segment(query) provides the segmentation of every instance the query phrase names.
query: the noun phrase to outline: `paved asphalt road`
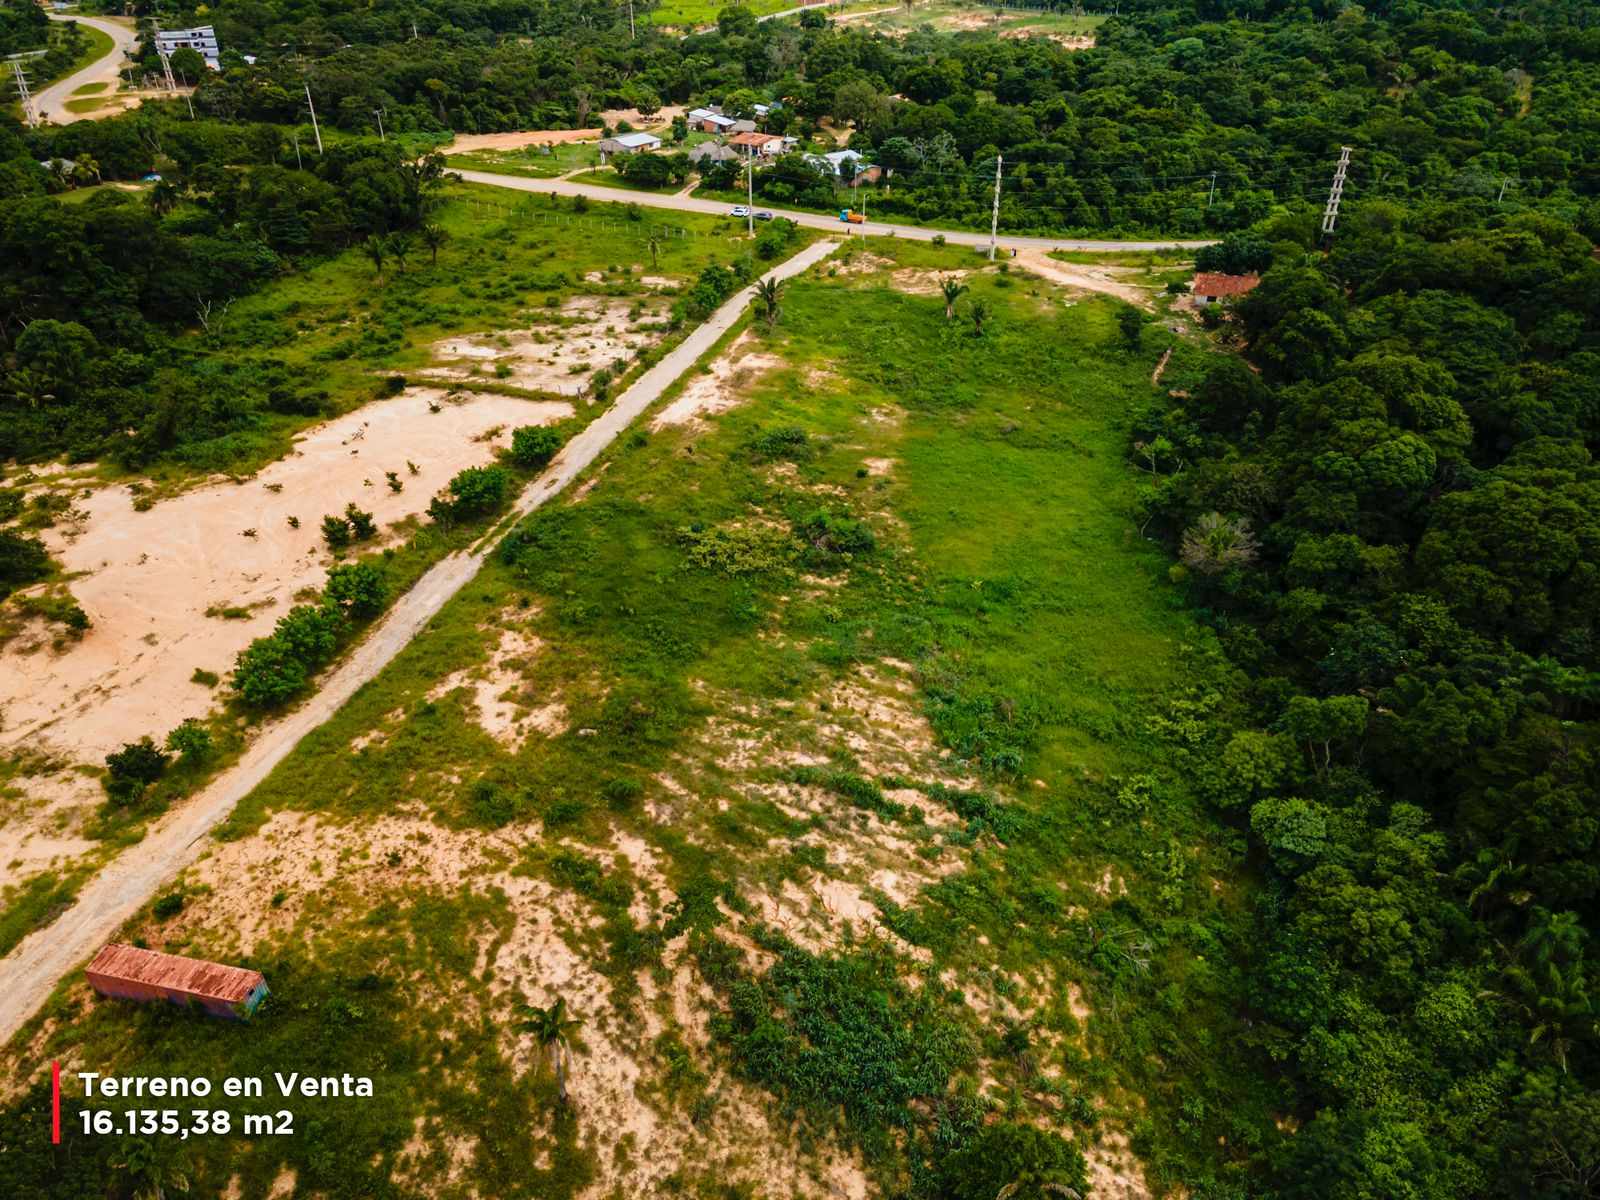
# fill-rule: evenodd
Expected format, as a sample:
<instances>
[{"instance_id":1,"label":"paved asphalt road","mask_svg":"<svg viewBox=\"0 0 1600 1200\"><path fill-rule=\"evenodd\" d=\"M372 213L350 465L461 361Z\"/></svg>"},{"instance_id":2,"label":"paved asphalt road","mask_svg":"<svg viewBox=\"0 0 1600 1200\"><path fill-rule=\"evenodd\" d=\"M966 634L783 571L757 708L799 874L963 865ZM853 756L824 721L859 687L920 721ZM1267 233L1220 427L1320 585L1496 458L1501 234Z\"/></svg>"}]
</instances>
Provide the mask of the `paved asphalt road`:
<instances>
[{"instance_id":1,"label":"paved asphalt road","mask_svg":"<svg viewBox=\"0 0 1600 1200\"><path fill-rule=\"evenodd\" d=\"M114 45L110 53L36 94L36 111L56 124L66 124L92 116L92 114L76 114L67 110L66 103L76 89L90 83L103 82L109 86L93 94L98 97L111 97L118 89L120 69L137 42L137 35L130 22L125 24L113 19L50 13L51 20L77 22L104 32L113 39Z\"/></svg>"},{"instance_id":2,"label":"paved asphalt road","mask_svg":"<svg viewBox=\"0 0 1600 1200\"><path fill-rule=\"evenodd\" d=\"M295 710L263 729L240 760L211 781L201 793L181 803L157 822L138 845L125 850L82 887L74 903L51 924L27 936L0 964L0 1045L7 1041L40 1008L60 981L96 952L145 901L205 849L205 836L294 749L300 740L334 715L362 686L377 676L475 574L499 539L489 536L470 552L456 553L436 564L383 616L369 634L318 683L317 691ZM544 473L528 484L514 505L513 517L524 516L561 492L731 328L755 296L754 285L740 291L647 371L565 446ZM820 239L766 274L782 280L802 272L838 248L832 239Z\"/></svg>"},{"instance_id":3,"label":"paved asphalt road","mask_svg":"<svg viewBox=\"0 0 1600 1200\"><path fill-rule=\"evenodd\" d=\"M644 192L583 184L561 179L533 179L451 167L464 181L535 193L585 197L602 202L633 202L642 206L711 214L728 214L731 204L679 195ZM757 206L758 210L770 211L808 227L836 232L866 233L875 236L895 236L927 241L940 234L951 244L988 247L989 235L875 221L860 225L845 225L833 216ZM1000 234L999 242L1002 247L1046 250L1113 251L1138 251L1179 247L1190 249L1211 244L1211 240L1171 241L1089 240Z\"/></svg>"}]
</instances>

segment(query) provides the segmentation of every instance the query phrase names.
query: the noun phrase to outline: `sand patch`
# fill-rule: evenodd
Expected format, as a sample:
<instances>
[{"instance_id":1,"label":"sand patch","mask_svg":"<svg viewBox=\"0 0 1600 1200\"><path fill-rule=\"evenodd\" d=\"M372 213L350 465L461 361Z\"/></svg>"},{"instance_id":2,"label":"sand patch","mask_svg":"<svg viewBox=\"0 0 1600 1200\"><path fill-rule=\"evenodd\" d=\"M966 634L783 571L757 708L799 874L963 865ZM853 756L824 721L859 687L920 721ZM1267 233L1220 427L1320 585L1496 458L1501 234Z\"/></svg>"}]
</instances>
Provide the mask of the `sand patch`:
<instances>
[{"instance_id":1,"label":"sand patch","mask_svg":"<svg viewBox=\"0 0 1600 1200\"><path fill-rule=\"evenodd\" d=\"M890 279L895 289L914 295L942 295L942 283L946 280L962 281L974 272L966 270L933 270L914 268L905 268L892 272Z\"/></svg>"},{"instance_id":2,"label":"sand patch","mask_svg":"<svg viewBox=\"0 0 1600 1200\"><path fill-rule=\"evenodd\" d=\"M559 310L560 323L550 327L540 321L528 328L444 339L434 345L433 354L440 364L418 373L429 377L496 382L524 390L581 396L599 369L625 367L638 353L660 341L662 328L650 327L664 315L659 306L645 308L636 321L631 314L635 301L577 296Z\"/></svg>"},{"instance_id":3,"label":"sand patch","mask_svg":"<svg viewBox=\"0 0 1600 1200\"><path fill-rule=\"evenodd\" d=\"M569 405L474 393L448 399L436 389L417 388L310 429L286 457L242 482L214 482L135 512L126 488L104 486L78 502L85 519L73 529L45 530L44 537L72 579L72 592L93 623L83 638L59 650L21 635L0 651L0 750L23 747L98 766L106 753L149 733L159 740L184 718L205 716L217 698L211 689L190 680L197 667L224 675L249 641L267 633L303 590L321 588L332 560L317 531L321 518L353 502L372 513L381 529L424 512L433 494L462 468L488 462L514 426L548 423L570 415ZM204 612L221 604L249 609L244 620L209 619ZM398 494L386 487L385 472L393 470L405 486Z\"/></svg>"},{"instance_id":4,"label":"sand patch","mask_svg":"<svg viewBox=\"0 0 1600 1200\"><path fill-rule=\"evenodd\" d=\"M654 431L673 426L704 424L700 419L723 412L735 406L757 378L785 364L780 357L756 350L757 341L753 334L746 330L713 364L709 372L692 376L678 395L655 416L649 428Z\"/></svg>"},{"instance_id":5,"label":"sand patch","mask_svg":"<svg viewBox=\"0 0 1600 1200\"><path fill-rule=\"evenodd\" d=\"M1052 41L1069 50L1085 50L1094 48L1096 44L1095 36L1075 35L1052 32L1037 26L1025 25L1012 25L1002 30L999 35L1001 39L1013 39L1027 37L1039 37Z\"/></svg>"},{"instance_id":6,"label":"sand patch","mask_svg":"<svg viewBox=\"0 0 1600 1200\"><path fill-rule=\"evenodd\" d=\"M82 823L105 797L102 789L95 777L65 768L51 773L41 771L19 776L0 788L0 883L18 882L48 867L60 867L95 845L80 835Z\"/></svg>"},{"instance_id":7,"label":"sand patch","mask_svg":"<svg viewBox=\"0 0 1600 1200\"><path fill-rule=\"evenodd\" d=\"M1153 290L1126 281L1127 276L1136 272L1131 268L1066 263L1049 257L1044 251L1034 249L1020 249L1013 261L1015 265L1051 283L1079 292L1090 292L1111 295L1146 309L1153 307Z\"/></svg>"},{"instance_id":8,"label":"sand patch","mask_svg":"<svg viewBox=\"0 0 1600 1200\"><path fill-rule=\"evenodd\" d=\"M533 731L552 737L566 730L567 706L559 700L546 698L541 705L526 689L526 670L543 649L544 641L524 627L505 625L486 663L458 671L436 684L426 697L432 701L464 688L481 727L509 750L517 751Z\"/></svg>"},{"instance_id":9,"label":"sand patch","mask_svg":"<svg viewBox=\"0 0 1600 1200\"><path fill-rule=\"evenodd\" d=\"M896 464L896 460L891 458L868 458L863 460L863 466L871 477L881 477L888 476Z\"/></svg>"},{"instance_id":10,"label":"sand patch","mask_svg":"<svg viewBox=\"0 0 1600 1200\"><path fill-rule=\"evenodd\" d=\"M595 127L582 129L525 131L481 134L458 134L445 149L445 153L462 154L478 151L515 150L532 146L564 144L574 142L596 141L604 134L602 129Z\"/></svg>"},{"instance_id":11,"label":"sand patch","mask_svg":"<svg viewBox=\"0 0 1600 1200\"><path fill-rule=\"evenodd\" d=\"M1152 1196L1141 1165L1131 1151L1127 1135L1115 1130L1105 1130L1094 1144L1085 1149L1091 1195L1098 1200L1148 1200Z\"/></svg>"}]
</instances>

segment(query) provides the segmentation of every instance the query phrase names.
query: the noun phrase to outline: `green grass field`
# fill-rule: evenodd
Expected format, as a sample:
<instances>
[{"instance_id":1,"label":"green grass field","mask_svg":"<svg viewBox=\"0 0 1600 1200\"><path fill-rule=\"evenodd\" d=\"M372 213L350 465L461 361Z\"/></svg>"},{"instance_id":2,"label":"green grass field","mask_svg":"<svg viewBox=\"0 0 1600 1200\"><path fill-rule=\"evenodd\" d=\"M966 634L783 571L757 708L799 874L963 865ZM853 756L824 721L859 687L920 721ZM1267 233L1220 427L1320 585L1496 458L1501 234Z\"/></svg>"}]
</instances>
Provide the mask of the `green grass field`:
<instances>
[{"instance_id":1,"label":"green grass field","mask_svg":"<svg viewBox=\"0 0 1600 1200\"><path fill-rule=\"evenodd\" d=\"M716 24L718 14L729 5L718 0L667 0L650 13L650 20L654 25L676 27L698 27ZM757 16L797 7L799 0L747 0L740 6Z\"/></svg>"},{"instance_id":2,"label":"green grass field","mask_svg":"<svg viewBox=\"0 0 1600 1200\"><path fill-rule=\"evenodd\" d=\"M350 1117L346 1102L298 1102L305 1135L191 1149L186 1167L206 1190L239 1171L248 1194L284 1168L335 1200L384 1191L414 1127L460 1140L479 1195L560 1197L630 1176L644 1148L618 1136L630 1105L648 1105L673 1133L674 1192L708 1199L762 1188L764 1165L725 1159L728 1115L752 1104L814 1154L829 1141L861 1145L874 1186L889 1187L906 1163L892 1129L923 1137L930 1103L1046 1125L1092 1145L1109 1129L1130 1135L1156 1188L1209 1177L1271 1120L1271 1097L1249 1092L1224 1049L1245 1036L1223 982L1239 955L1240 860L1188 792L1176 730L1214 687L1204 642L1130 515L1141 475L1126 458L1125 432L1168 335L1152 332L1137 354L1120 347L1113 303L1063 303L1047 288L953 247L875 241L789 285L776 328L731 334L703 366L750 350L773 365L736 381L739 403L714 421L622 437L597 465L583 500L548 505L397 660L289 758L227 823L216 869L181 881L182 917L138 916L124 935L260 965L275 996L248 1028L59 995L36 1055L118 1066L159 1060L166 1074L247 1073L271 1063L376 1076L381 1098ZM498 953L547 921L577 963L562 986L584 1020L572 1066L576 1108L557 1105L548 1073L515 1064L506 1043L512 997L549 988L538 956L515 966ZM512 746L485 729L457 672L488 673L508 628L540 645L489 688L516 706L560 704L560 725ZM813 911L827 939L765 924L770 898L791 889L858 888L876 929L867 942ZM274 813L334 822L339 849L285 875L237 873L230 860L302 865ZM601 1047L618 1048L639 1070L625 1100L605 1099ZM438 884L417 854L483 855L459 883ZM248 949L230 913L270 898L266 934ZM953 323L931 284L948 271L973 271ZM738 1020L702 1020L735 1004L764 1013L759 1054ZM112 1150L86 1148L84 1178L103 1187ZM397 820L402 832L386 871L371 838ZM849 1077L806 1048L851 1044ZM1194 351L1180 346L1166 381L1191 379ZM936 1057L897 1060L899 1028ZM37 1094L0 1115L1 1137L35 1105ZM873 883L896 876L916 883L896 900ZM671 997L686 988L702 1013L691 1021ZM905 1096L886 1084L910 1071L923 1081ZM980 337L969 319L974 303L990 312ZM874 704L896 714L887 726L869 725Z\"/></svg>"}]
</instances>

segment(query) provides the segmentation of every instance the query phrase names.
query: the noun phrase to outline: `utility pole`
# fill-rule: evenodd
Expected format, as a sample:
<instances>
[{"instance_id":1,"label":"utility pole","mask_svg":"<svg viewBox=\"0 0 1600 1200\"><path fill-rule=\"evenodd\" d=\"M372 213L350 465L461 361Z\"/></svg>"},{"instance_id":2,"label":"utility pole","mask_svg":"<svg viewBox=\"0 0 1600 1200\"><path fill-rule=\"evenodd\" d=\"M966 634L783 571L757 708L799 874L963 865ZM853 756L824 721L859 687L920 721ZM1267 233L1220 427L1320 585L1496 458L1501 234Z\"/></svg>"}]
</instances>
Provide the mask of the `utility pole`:
<instances>
[{"instance_id":1,"label":"utility pole","mask_svg":"<svg viewBox=\"0 0 1600 1200\"><path fill-rule=\"evenodd\" d=\"M383 125L383 117L385 110L381 105L379 108L372 110L377 119L381 142L386 141Z\"/></svg>"},{"instance_id":2,"label":"utility pole","mask_svg":"<svg viewBox=\"0 0 1600 1200\"><path fill-rule=\"evenodd\" d=\"M628 7L630 30L630 40L636 40L635 19L633 0L629 0Z\"/></svg>"},{"instance_id":3,"label":"utility pole","mask_svg":"<svg viewBox=\"0 0 1600 1200\"><path fill-rule=\"evenodd\" d=\"M1350 146L1341 146L1341 155L1331 185L1322 223L1322 233L1330 238L1334 232L1352 150Z\"/></svg>"},{"instance_id":4,"label":"utility pole","mask_svg":"<svg viewBox=\"0 0 1600 1200\"><path fill-rule=\"evenodd\" d=\"M1497 206L1502 202L1506 191L1510 182L1509 176L1502 179L1503 181L1496 202Z\"/></svg>"},{"instance_id":5,"label":"utility pole","mask_svg":"<svg viewBox=\"0 0 1600 1200\"><path fill-rule=\"evenodd\" d=\"M749 234L753 239L753 167L755 154L754 156L753 147L747 157L747 229Z\"/></svg>"},{"instance_id":6,"label":"utility pole","mask_svg":"<svg viewBox=\"0 0 1600 1200\"><path fill-rule=\"evenodd\" d=\"M413 41L418 40L419 36L415 18L411 19L411 25L412 39Z\"/></svg>"},{"instance_id":7,"label":"utility pole","mask_svg":"<svg viewBox=\"0 0 1600 1200\"><path fill-rule=\"evenodd\" d=\"M13 59L12 64L15 80L24 116L30 128L36 128L40 122L20 59Z\"/></svg>"},{"instance_id":8,"label":"utility pole","mask_svg":"<svg viewBox=\"0 0 1600 1200\"><path fill-rule=\"evenodd\" d=\"M305 91L319 156L323 154L323 146L310 91L308 82L305 86Z\"/></svg>"},{"instance_id":9,"label":"utility pole","mask_svg":"<svg viewBox=\"0 0 1600 1200\"><path fill-rule=\"evenodd\" d=\"M291 137L296 156L297 166L297 170L303 170L297 129L291 129Z\"/></svg>"},{"instance_id":10,"label":"utility pole","mask_svg":"<svg viewBox=\"0 0 1600 1200\"><path fill-rule=\"evenodd\" d=\"M861 192L862 208L863 220L861 228L861 236L864 242L866 235L868 197L868 193L863 189L863 185L857 182L856 189Z\"/></svg>"},{"instance_id":11,"label":"utility pole","mask_svg":"<svg viewBox=\"0 0 1600 1200\"><path fill-rule=\"evenodd\" d=\"M989 261L994 261L996 255L998 220L1000 205L1002 170L1003 157L997 154L991 229L991 240L989 250Z\"/></svg>"},{"instance_id":12,"label":"utility pole","mask_svg":"<svg viewBox=\"0 0 1600 1200\"><path fill-rule=\"evenodd\" d=\"M1211 207L1213 202L1216 188L1216 183L1218 172L1214 171L1211 175L1211 180L1210 191L1208 195L1208 199L1207 208Z\"/></svg>"}]
</instances>

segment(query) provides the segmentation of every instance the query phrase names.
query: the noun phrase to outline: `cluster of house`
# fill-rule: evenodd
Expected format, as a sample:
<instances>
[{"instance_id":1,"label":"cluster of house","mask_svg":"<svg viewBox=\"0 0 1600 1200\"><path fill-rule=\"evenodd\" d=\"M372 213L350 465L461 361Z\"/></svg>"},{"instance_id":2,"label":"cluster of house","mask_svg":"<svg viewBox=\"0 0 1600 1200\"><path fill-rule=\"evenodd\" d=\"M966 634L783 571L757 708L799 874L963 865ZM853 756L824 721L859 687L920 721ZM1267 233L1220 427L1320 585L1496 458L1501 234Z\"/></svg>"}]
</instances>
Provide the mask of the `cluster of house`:
<instances>
[{"instance_id":1,"label":"cluster of house","mask_svg":"<svg viewBox=\"0 0 1600 1200\"><path fill-rule=\"evenodd\" d=\"M689 160L700 167L719 162L769 159L796 150L801 143L798 137L762 132L757 126L777 105L755 104L755 118L736 118L723 114L718 106L690 109L685 118L690 131L717 134L718 140L698 143L688 151ZM881 167L866 163L859 152L847 149L820 155L807 154L804 161L819 172L840 180L852 187L878 182L883 173ZM628 133L602 139L598 147L605 156L656 151L662 144L660 137L647 133Z\"/></svg>"}]
</instances>

